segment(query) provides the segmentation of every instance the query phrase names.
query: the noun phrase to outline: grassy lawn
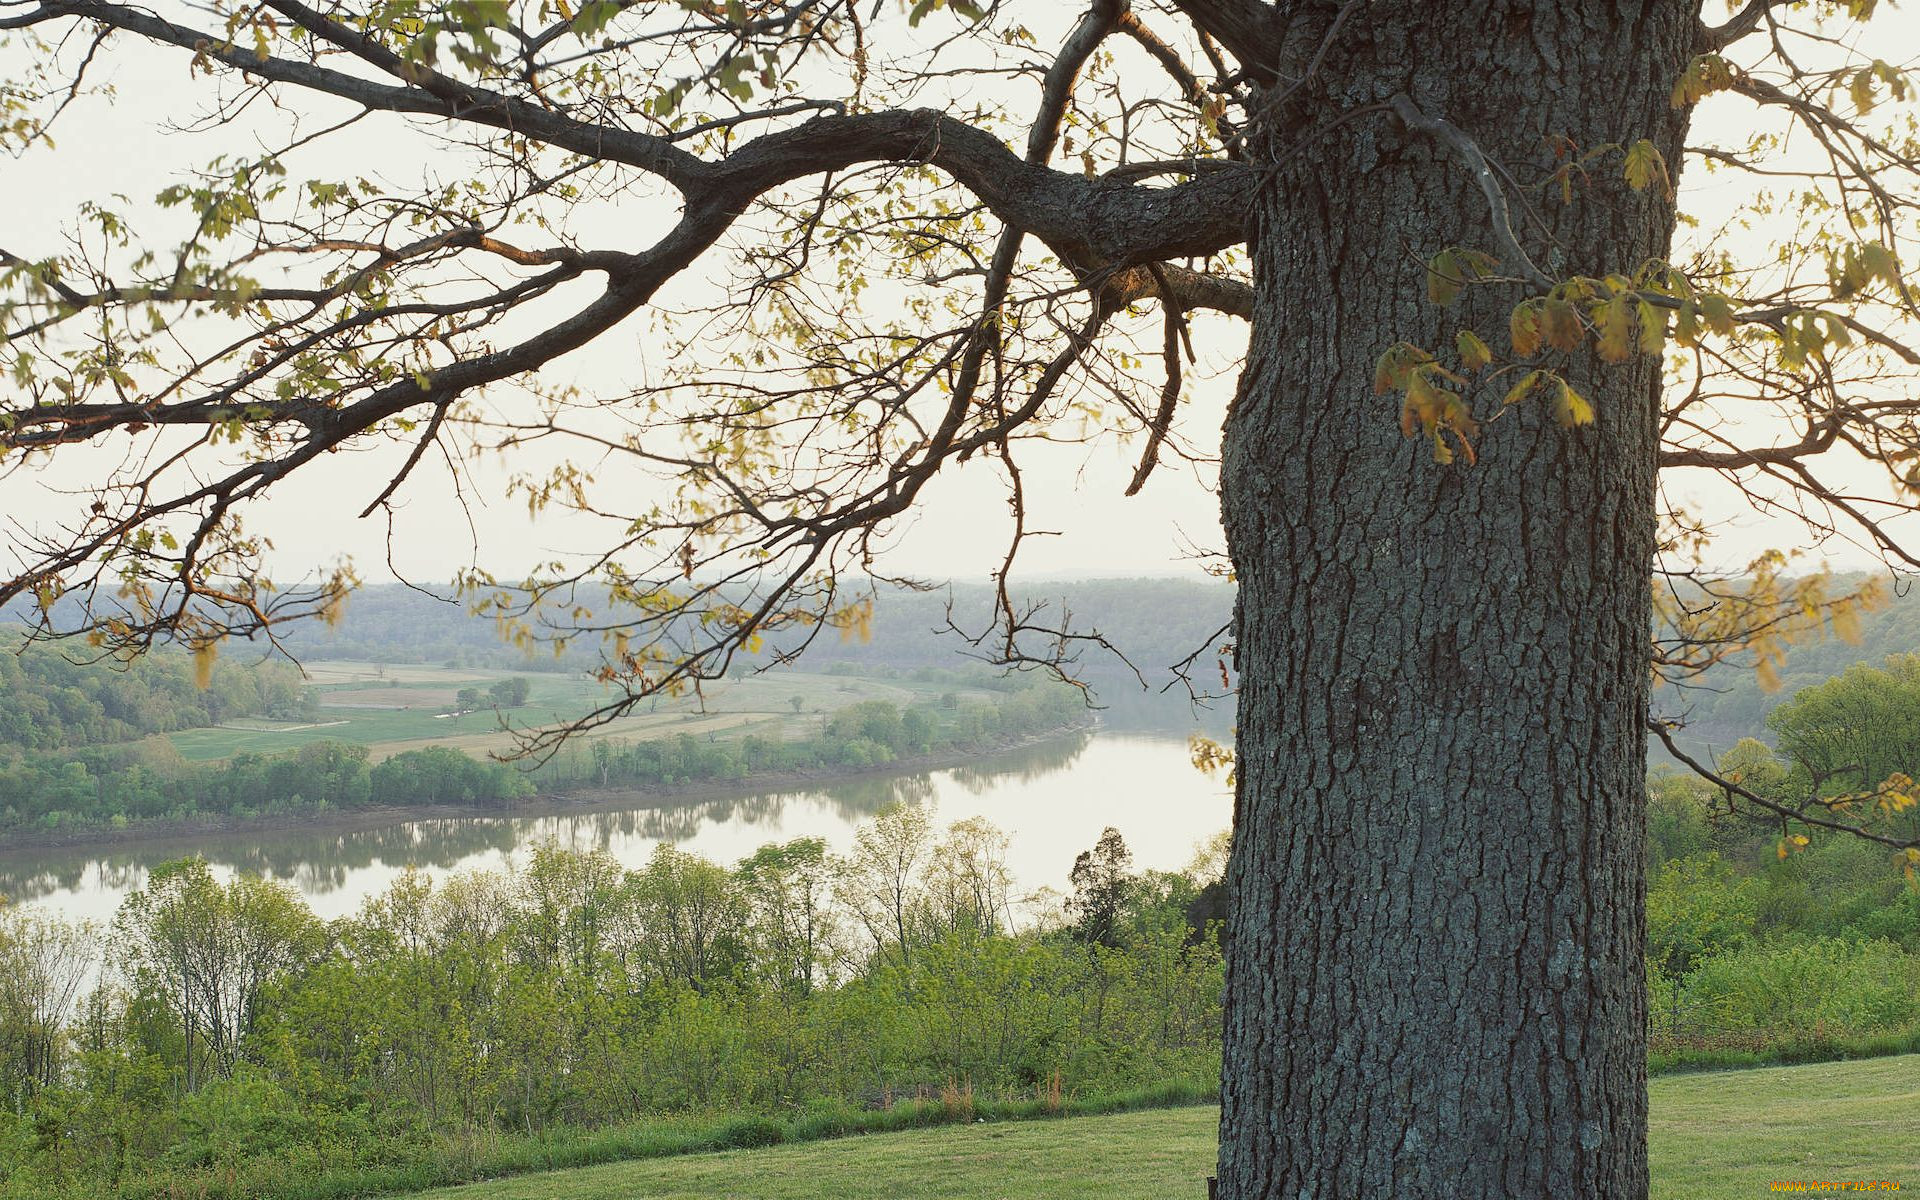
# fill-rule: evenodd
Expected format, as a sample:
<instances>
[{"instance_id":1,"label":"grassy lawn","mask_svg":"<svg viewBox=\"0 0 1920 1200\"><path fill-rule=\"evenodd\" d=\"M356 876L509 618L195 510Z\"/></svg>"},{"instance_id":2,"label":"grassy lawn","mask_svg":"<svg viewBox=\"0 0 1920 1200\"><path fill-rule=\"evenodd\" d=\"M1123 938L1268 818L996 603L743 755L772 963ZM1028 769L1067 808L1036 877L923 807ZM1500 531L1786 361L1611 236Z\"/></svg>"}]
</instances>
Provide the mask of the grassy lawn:
<instances>
[{"instance_id":1,"label":"grassy lawn","mask_svg":"<svg viewBox=\"0 0 1920 1200\"><path fill-rule=\"evenodd\" d=\"M425 1193L432 1200L684 1200L737 1196L743 1200L1004 1200L1032 1196L1126 1200L1200 1199L1213 1162L1216 1113L1213 1108L1187 1108L1065 1120L949 1127L773 1148L688 1156L555 1172ZM1653 1196L1658 1200L1743 1200L1767 1194L1769 1180L1891 1180L1920 1191L1920 1055L1867 1061L1662 1077L1652 1083Z\"/></svg>"},{"instance_id":2,"label":"grassy lawn","mask_svg":"<svg viewBox=\"0 0 1920 1200\"><path fill-rule=\"evenodd\" d=\"M1653 1195L1666 1200L1732 1200L1765 1194L1770 1180L1831 1181L1887 1180L1903 1184L1902 1191L1920 1192L1920 1055L1873 1060L1660 1077L1651 1086Z\"/></svg>"},{"instance_id":3,"label":"grassy lawn","mask_svg":"<svg viewBox=\"0 0 1920 1200\"><path fill-rule=\"evenodd\" d=\"M476 687L483 691L494 682L519 675L530 683L528 703L507 713L513 726L527 728L576 718L607 702L613 695L598 682L573 675L360 663L315 662L306 667L321 696L320 715L311 722L273 722L244 717L219 727L188 730L169 735L185 760L211 763L244 752L276 754L318 741L337 741L370 746L374 761L433 744L450 745L477 756L514 746L492 709L446 716L460 687ZM935 685L796 672L776 672L708 685L703 704L695 698L662 700L595 731L591 736L635 740L679 734L736 736L747 732L812 731L822 715L864 700L885 699L903 706L943 691Z\"/></svg>"},{"instance_id":4,"label":"grassy lawn","mask_svg":"<svg viewBox=\"0 0 1920 1200\"><path fill-rule=\"evenodd\" d=\"M1214 1155L1217 1110L1205 1107L1030 1122L981 1124L862 1136L793 1146L698 1155L539 1174L425 1193L435 1200L711 1200L728 1196L763 1200L976 1200L1132 1198L1205 1200L1204 1180Z\"/></svg>"}]
</instances>

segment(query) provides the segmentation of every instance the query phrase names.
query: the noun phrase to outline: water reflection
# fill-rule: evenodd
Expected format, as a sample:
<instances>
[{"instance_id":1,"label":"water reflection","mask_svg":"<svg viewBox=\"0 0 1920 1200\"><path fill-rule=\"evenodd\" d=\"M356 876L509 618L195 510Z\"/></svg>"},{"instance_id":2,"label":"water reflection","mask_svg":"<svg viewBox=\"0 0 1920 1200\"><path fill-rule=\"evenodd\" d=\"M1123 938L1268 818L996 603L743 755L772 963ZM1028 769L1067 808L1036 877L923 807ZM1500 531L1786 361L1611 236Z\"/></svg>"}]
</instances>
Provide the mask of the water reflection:
<instances>
[{"instance_id":1,"label":"water reflection","mask_svg":"<svg viewBox=\"0 0 1920 1200\"><path fill-rule=\"evenodd\" d=\"M892 803L933 805L941 823L981 815L1015 834L1014 874L1030 886L1062 886L1074 856L1111 824L1123 829L1143 866L1182 866L1193 844L1225 825L1231 810L1221 785L1192 771L1182 739L1080 734L1053 739L954 768L908 775L862 777L818 787L676 801L646 794L602 798L592 810L425 819L361 828L308 827L130 845L0 853L0 892L18 902L41 902L77 916L105 919L155 864L199 852L222 873L253 872L290 883L323 916L343 915L410 866L441 874L468 868L498 869L529 845L549 840L581 849L605 849L628 864L639 864L659 842L673 842L722 862L734 862L766 842L807 835L844 845L856 825Z\"/></svg>"},{"instance_id":2,"label":"water reflection","mask_svg":"<svg viewBox=\"0 0 1920 1200\"><path fill-rule=\"evenodd\" d=\"M227 872L257 874L287 882L306 895L323 895L347 886L354 873L382 863L404 863L426 868L450 868L479 854L511 852L522 840L511 818L454 818L421 820L382 827L343 831L311 830L273 830L251 835L212 834L196 842L174 841L106 848L88 847L27 851L20 861L10 855L0 856L0 894L23 903L63 890L129 891L141 885L150 866L196 852Z\"/></svg>"}]
</instances>

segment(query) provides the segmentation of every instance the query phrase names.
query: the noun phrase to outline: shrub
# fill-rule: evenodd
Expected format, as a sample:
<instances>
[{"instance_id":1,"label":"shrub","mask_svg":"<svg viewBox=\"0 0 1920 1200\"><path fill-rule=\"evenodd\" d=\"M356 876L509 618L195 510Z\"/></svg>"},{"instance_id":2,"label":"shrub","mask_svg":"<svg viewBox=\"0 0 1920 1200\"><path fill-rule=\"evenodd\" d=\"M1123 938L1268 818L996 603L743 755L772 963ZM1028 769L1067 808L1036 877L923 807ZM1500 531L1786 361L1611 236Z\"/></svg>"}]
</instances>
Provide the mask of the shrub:
<instances>
[{"instance_id":1,"label":"shrub","mask_svg":"<svg viewBox=\"0 0 1920 1200\"><path fill-rule=\"evenodd\" d=\"M1858 941L1824 938L1812 941L1743 949L1709 959L1685 979L1681 997L1707 1014L1712 1028L1721 1031L1764 1031L1783 1037L1814 1035L1844 1036L1899 1030L1920 1021L1920 960L1886 940Z\"/></svg>"}]
</instances>

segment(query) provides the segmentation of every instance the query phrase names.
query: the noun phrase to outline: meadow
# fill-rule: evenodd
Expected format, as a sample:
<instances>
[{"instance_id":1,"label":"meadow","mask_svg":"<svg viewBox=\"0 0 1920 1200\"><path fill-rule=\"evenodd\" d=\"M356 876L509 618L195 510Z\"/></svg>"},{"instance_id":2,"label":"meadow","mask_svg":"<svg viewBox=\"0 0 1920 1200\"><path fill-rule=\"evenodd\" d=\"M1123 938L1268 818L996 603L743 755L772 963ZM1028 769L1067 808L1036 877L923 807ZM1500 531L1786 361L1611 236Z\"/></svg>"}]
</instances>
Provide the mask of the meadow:
<instances>
[{"instance_id":1,"label":"meadow","mask_svg":"<svg viewBox=\"0 0 1920 1200\"><path fill-rule=\"evenodd\" d=\"M1188 1107L1056 1120L967 1124L769 1148L684 1156L551 1172L423 1193L422 1200L621 1200L636 1195L658 1200L728 1197L756 1200L884 1200L909 1195L927 1200L992 1200L1019 1195L1126 1200L1202 1197L1213 1162L1216 1108ZM1920 1055L1869 1061L1668 1076L1650 1084L1653 1200L1742 1200L1767 1193L1773 1181L1889 1181L1920 1189Z\"/></svg>"},{"instance_id":2,"label":"meadow","mask_svg":"<svg viewBox=\"0 0 1920 1200\"><path fill-rule=\"evenodd\" d=\"M372 763L431 745L447 745L478 757L513 749L515 735L491 706L455 714L457 692L467 687L484 691L501 680L524 677L529 685L527 704L504 711L510 727L524 730L576 719L611 701L615 693L585 675L322 660L304 665L319 703L316 715L297 721L274 721L248 717L171 734L169 739L188 763L217 762L241 753L277 754L327 740L368 746ZM902 707L955 689L951 684L786 671L744 676L705 686L703 694L649 701L633 713L581 736L641 740L685 733L798 737L818 730L824 714L865 700L886 700ZM958 688L962 695L985 694Z\"/></svg>"}]
</instances>

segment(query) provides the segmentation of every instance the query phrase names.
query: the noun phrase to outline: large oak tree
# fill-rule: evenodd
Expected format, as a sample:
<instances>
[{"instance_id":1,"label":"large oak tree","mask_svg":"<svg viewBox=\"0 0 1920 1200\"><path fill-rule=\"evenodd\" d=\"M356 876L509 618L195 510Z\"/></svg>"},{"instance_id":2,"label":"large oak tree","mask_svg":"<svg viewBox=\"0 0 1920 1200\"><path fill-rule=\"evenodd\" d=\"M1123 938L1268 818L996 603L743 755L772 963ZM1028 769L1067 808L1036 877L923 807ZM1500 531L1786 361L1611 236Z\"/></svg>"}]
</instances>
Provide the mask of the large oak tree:
<instances>
[{"instance_id":1,"label":"large oak tree","mask_svg":"<svg viewBox=\"0 0 1920 1200\"><path fill-rule=\"evenodd\" d=\"M615 698L596 720L832 626L857 627L889 533L943 471L982 469L1005 478L1015 520L1003 585L1027 531L1022 463L1036 440L1135 435L1138 491L1161 460L1213 444L1181 423L1193 340L1246 336L1244 363L1218 448L1227 558L1240 590L1230 650L1239 703L1220 1195L1644 1196L1643 787L1651 665L1683 678L1736 651L1768 663L1845 598L1766 559L1731 583L1698 571L1703 523L1662 503L1662 469L1719 472L1753 498L1913 565L1896 532L1920 435L1893 373L1920 360L1904 336L1916 149L1905 73L1872 53L1870 0L1755 1L1721 14L1690 1L1096 0L1079 10L1015 0L384 0L380 2L0 0L9 81L0 86L0 146L37 156L112 63L167 61L165 96L118 95L121 116L200 90L199 126L235 135L155 197L87 207L70 243L0 249L5 464L84 494L15 521L17 558L0 598L37 597L43 635L84 635L102 656L178 639L209 660L221 641L334 607L350 575L274 590L242 515L292 473L328 472L333 451L398 443L394 474L367 511L389 504L425 465L495 449L539 463L518 484L534 508L568 507L605 522L605 552L501 584L477 572L460 582L520 636L600 638ZM1009 588L981 642L1014 664L1070 656L1082 633L1017 604ZM1681 168L1725 170L1754 203L1674 250ZM582 387L574 365L647 320L666 366ZM1794 805L1747 794L1781 820L1867 826L1894 794ZM327 143L377 152L402 137L427 161L414 172L321 168ZM1709 97L1726 137L1688 130Z\"/></svg>"}]
</instances>

